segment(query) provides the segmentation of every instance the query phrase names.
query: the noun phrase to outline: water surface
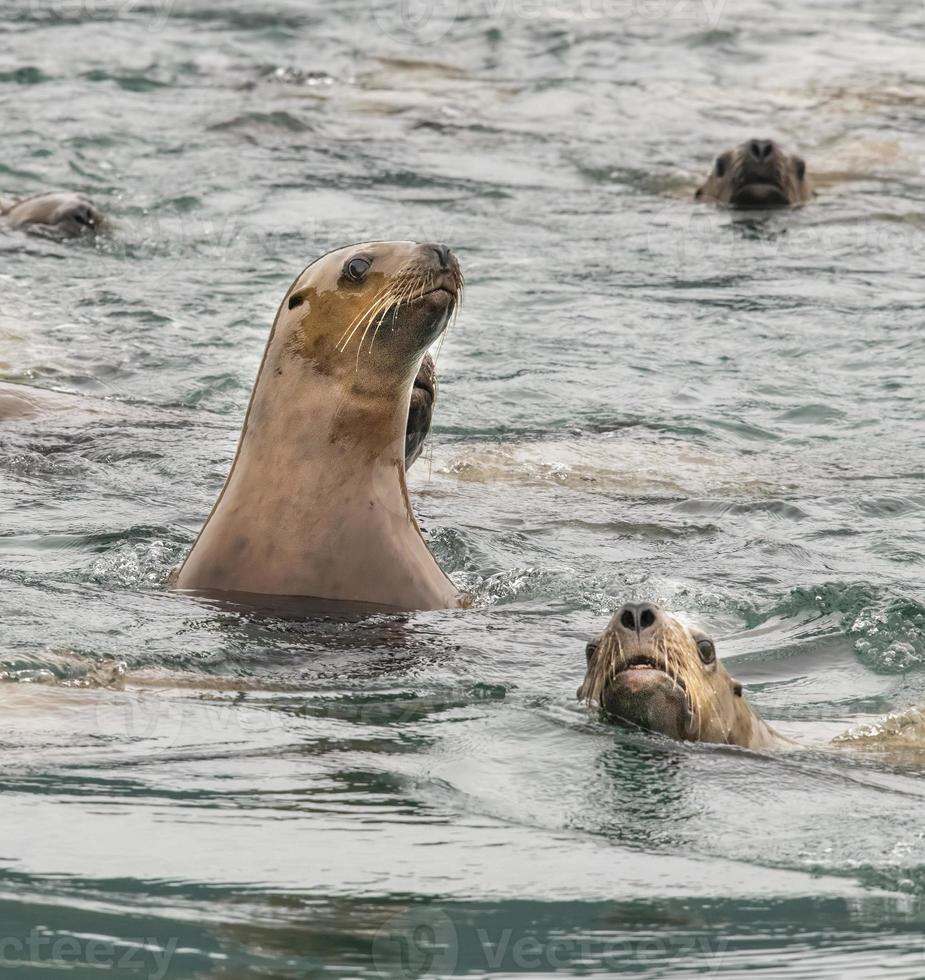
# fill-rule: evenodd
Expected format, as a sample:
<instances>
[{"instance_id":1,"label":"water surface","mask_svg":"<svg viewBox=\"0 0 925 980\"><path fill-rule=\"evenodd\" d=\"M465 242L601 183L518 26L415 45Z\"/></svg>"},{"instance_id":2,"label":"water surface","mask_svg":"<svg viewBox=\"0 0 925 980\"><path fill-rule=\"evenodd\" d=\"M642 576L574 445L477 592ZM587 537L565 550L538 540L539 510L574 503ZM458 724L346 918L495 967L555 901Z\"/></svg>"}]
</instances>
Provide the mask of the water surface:
<instances>
[{"instance_id":1,"label":"water surface","mask_svg":"<svg viewBox=\"0 0 925 980\"><path fill-rule=\"evenodd\" d=\"M837 733L925 702L925 492L922 277L925 224L925 7L898 3L550 4L437 4L430 19L408 19L398 2L0 2L0 103L5 121L0 194L16 197L56 186L85 190L115 219L114 236L95 245L0 234L0 374L105 400L117 411L6 424L0 433L0 699L0 908L24 977L56 967L95 977L87 945L96 938L126 975L270 977L547 973L897 978L925 976L925 752L826 745ZM165 578L190 545L225 476L272 317L288 284L326 249L371 238L443 239L456 249L468 280L464 314L439 351L441 394L433 438L410 478L416 510L443 567L476 598L472 610L367 619L274 617L167 593ZM655 600L708 630L759 710L806 748L778 758L665 741L604 726L575 702L587 640L622 601ZM820 192L802 211L746 221L689 201L717 152L749 136L773 136L805 155Z\"/></svg>"}]
</instances>

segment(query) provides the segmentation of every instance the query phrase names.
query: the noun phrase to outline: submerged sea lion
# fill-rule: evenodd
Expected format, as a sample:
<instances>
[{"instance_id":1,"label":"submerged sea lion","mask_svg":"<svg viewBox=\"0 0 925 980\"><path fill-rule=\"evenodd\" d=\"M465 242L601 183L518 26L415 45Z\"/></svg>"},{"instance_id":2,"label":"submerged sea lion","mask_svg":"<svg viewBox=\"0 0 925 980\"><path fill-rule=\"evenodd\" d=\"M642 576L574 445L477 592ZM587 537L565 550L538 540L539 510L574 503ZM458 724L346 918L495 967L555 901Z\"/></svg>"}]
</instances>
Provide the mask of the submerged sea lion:
<instances>
[{"instance_id":1,"label":"submerged sea lion","mask_svg":"<svg viewBox=\"0 0 925 980\"><path fill-rule=\"evenodd\" d=\"M597 706L605 719L626 722L677 740L735 745L754 750L799 748L803 743L777 732L762 720L743 695L742 687L716 658L715 643L700 630L689 628L654 604L627 604L617 611L601 635L586 645L587 671L578 693L579 699ZM925 708L916 706L881 717L869 717L849 730L836 734L830 723L812 728L812 747L862 752L889 760L893 765L925 765Z\"/></svg>"},{"instance_id":2,"label":"submerged sea lion","mask_svg":"<svg viewBox=\"0 0 925 980\"><path fill-rule=\"evenodd\" d=\"M768 727L744 698L741 684L733 680L717 658L713 641L703 633L687 627L654 604L627 604L617 611L601 635L586 646L587 673L578 693L578 699L599 705L604 717L631 723L677 740L730 744L754 750L786 745L788 741Z\"/></svg>"},{"instance_id":3,"label":"submerged sea lion","mask_svg":"<svg viewBox=\"0 0 925 980\"><path fill-rule=\"evenodd\" d=\"M279 308L258 375L231 471L212 511L172 585L180 589L229 595L307 597L404 609L442 608L462 605L462 597L435 562L414 519L404 481L407 443L412 392L427 347L443 332L459 303L463 281L457 260L445 245L376 241L338 249L308 266L289 288ZM432 379L414 407L425 414L433 393Z\"/></svg>"},{"instance_id":4,"label":"submerged sea lion","mask_svg":"<svg viewBox=\"0 0 925 980\"><path fill-rule=\"evenodd\" d=\"M801 205L811 199L813 191L806 172L806 162L798 156L787 154L774 140L752 139L719 155L708 178L696 192L696 199L742 209L767 209Z\"/></svg>"},{"instance_id":5,"label":"submerged sea lion","mask_svg":"<svg viewBox=\"0 0 925 980\"><path fill-rule=\"evenodd\" d=\"M34 226L50 228L70 237L94 233L105 228L106 220L87 195L80 192L53 192L38 195L15 202L0 204L0 214L12 227L19 228Z\"/></svg>"}]
</instances>

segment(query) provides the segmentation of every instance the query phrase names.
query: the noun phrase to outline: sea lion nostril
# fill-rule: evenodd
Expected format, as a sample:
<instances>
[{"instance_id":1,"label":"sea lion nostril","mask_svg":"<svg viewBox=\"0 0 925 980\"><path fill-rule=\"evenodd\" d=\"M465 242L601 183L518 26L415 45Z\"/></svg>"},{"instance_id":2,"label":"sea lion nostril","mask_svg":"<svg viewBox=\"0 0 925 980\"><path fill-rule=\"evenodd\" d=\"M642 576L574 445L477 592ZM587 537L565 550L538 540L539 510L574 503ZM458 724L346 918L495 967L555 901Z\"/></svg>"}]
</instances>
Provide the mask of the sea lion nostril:
<instances>
[{"instance_id":1,"label":"sea lion nostril","mask_svg":"<svg viewBox=\"0 0 925 980\"><path fill-rule=\"evenodd\" d=\"M647 629L654 624L656 619L654 611L649 606L641 612L640 619L640 625L641 629Z\"/></svg>"},{"instance_id":2,"label":"sea lion nostril","mask_svg":"<svg viewBox=\"0 0 925 980\"><path fill-rule=\"evenodd\" d=\"M769 140L752 140L749 145L749 153L757 162L764 162L771 157L773 150L773 142Z\"/></svg>"},{"instance_id":3,"label":"sea lion nostril","mask_svg":"<svg viewBox=\"0 0 925 980\"><path fill-rule=\"evenodd\" d=\"M441 271L448 271L450 267L450 250L446 245L435 243L429 246L436 256Z\"/></svg>"},{"instance_id":4,"label":"sea lion nostril","mask_svg":"<svg viewBox=\"0 0 925 980\"><path fill-rule=\"evenodd\" d=\"M633 612L627 608L622 613L620 617L620 622L627 630L635 630L636 627Z\"/></svg>"}]
</instances>

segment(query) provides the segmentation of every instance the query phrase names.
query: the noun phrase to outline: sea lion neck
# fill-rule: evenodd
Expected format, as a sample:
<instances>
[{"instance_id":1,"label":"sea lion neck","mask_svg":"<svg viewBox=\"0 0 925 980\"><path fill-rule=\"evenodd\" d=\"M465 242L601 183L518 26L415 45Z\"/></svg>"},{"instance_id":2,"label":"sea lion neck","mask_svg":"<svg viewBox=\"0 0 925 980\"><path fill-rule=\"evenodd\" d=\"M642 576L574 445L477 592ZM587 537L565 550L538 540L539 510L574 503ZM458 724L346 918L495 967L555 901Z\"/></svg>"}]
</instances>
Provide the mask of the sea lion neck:
<instances>
[{"instance_id":1,"label":"sea lion neck","mask_svg":"<svg viewBox=\"0 0 925 980\"><path fill-rule=\"evenodd\" d=\"M274 331L251 399L242 434L238 460L245 449L263 453L269 444L281 460L291 455L293 465L300 465L310 452L315 459L330 452L340 469L361 468L372 463L391 467L404 456L405 425L412 385L420 359L408 357L387 372L366 361L361 363L351 355L316 347L307 357L303 345L296 343L292 334Z\"/></svg>"}]
</instances>

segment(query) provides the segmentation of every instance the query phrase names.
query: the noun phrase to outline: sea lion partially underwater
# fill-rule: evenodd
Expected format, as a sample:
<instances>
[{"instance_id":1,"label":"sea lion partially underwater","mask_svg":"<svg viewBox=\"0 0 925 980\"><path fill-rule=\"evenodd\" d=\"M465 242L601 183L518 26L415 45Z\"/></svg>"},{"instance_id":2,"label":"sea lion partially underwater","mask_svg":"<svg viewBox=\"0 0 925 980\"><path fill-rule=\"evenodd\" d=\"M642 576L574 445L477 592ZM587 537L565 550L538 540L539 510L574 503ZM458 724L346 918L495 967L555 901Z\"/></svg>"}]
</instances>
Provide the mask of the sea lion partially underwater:
<instances>
[{"instance_id":1,"label":"sea lion partially underwater","mask_svg":"<svg viewBox=\"0 0 925 980\"><path fill-rule=\"evenodd\" d=\"M425 420L434 390L422 388L420 371L427 348L442 334L459 305L463 280L456 258L445 245L404 242L374 242L337 249L308 266L291 285L279 308L255 385L235 459L220 496L173 583L174 588L212 594L295 597L362 603L397 609L445 608L465 604L462 596L435 562L414 519L404 479L413 397ZM413 395L416 378L422 393Z\"/></svg>"},{"instance_id":2,"label":"sea lion partially underwater","mask_svg":"<svg viewBox=\"0 0 925 980\"><path fill-rule=\"evenodd\" d=\"M813 197L813 189L808 176L806 162L800 157L786 152L775 141L766 139L750 139L736 147L720 154L715 160L710 174L694 195L697 200L743 209L765 209L791 207L803 204Z\"/></svg>"},{"instance_id":3,"label":"sea lion partially underwater","mask_svg":"<svg viewBox=\"0 0 925 980\"><path fill-rule=\"evenodd\" d=\"M652 603L626 604L616 612L602 633L586 645L586 675L578 691L578 699L596 707L604 720L629 724L680 741L733 745L752 750L794 750L802 747L847 750L874 755L895 765L912 765L920 769L925 762L925 709L918 705L884 716L856 718L854 727L842 731L828 723L821 743L818 726L813 727L810 745L781 734L763 720L744 695L742 685L732 678L717 658L714 641L698 629L689 627Z\"/></svg>"},{"instance_id":4,"label":"sea lion partially underwater","mask_svg":"<svg viewBox=\"0 0 925 980\"><path fill-rule=\"evenodd\" d=\"M742 685L733 680L717 657L714 642L702 632L691 629L654 604L627 604L617 611L601 635L586 646L587 673L578 693L579 699L599 706L604 717L630 723L677 740L730 744L752 749L765 749L790 744L761 719L743 695Z\"/></svg>"},{"instance_id":5,"label":"sea lion partially underwater","mask_svg":"<svg viewBox=\"0 0 925 980\"><path fill-rule=\"evenodd\" d=\"M13 202L0 202L0 217L13 228L28 228L33 226L52 230L68 237L75 237L104 230L107 225L106 218L86 194L79 192L52 192L37 195Z\"/></svg>"}]
</instances>

